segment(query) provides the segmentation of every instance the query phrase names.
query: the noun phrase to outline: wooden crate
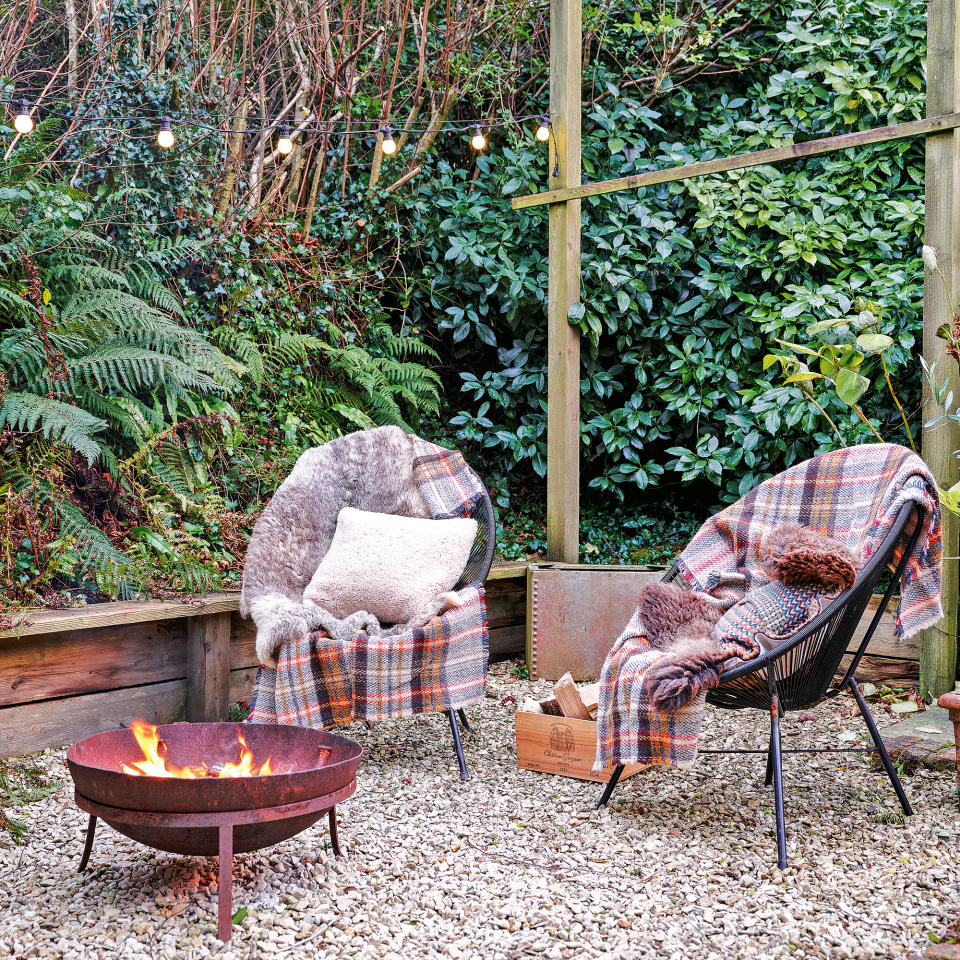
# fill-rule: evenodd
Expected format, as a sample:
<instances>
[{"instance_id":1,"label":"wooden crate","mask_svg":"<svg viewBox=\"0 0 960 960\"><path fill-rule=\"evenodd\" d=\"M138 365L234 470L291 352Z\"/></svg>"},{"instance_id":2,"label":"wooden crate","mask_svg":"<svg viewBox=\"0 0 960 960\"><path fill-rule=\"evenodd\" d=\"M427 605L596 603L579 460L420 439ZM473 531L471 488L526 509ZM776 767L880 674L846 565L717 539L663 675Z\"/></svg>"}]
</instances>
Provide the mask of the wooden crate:
<instances>
[{"instance_id":1,"label":"wooden crate","mask_svg":"<svg viewBox=\"0 0 960 960\"><path fill-rule=\"evenodd\" d=\"M597 747L597 722L549 715L516 711L515 718L517 761L519 768L606 784L613 770L592 771ZM640 766L625 767L621 780L631 776L642 770Z\"/></svg>"}]
</instances>

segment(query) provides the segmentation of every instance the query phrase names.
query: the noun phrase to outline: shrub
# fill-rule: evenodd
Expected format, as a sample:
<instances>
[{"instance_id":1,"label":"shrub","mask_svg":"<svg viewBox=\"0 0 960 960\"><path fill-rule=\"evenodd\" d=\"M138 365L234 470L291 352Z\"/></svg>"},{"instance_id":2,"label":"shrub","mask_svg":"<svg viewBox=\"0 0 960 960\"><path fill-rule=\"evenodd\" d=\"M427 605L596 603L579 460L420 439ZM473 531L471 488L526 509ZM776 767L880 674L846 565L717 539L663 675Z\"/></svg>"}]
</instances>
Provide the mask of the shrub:
<instances>
[{"instance_id":1,"label":"shrub","mask_svg":"<svg viewBox=\"0 0 960 960\"><path fill-rule=\"evenodd\" d=\"M583 203L582 301L569 317L584 333L581 436L584 467L591 486L621 496L680 478L707 477L731 500L772 473L837 441L824 418L797 386L782 387L761 363L777 339L801 340L807 324L848 313L858 297L883 304L881 331L897 342L885 356L900 393L915 401L920 383L910 359L921 323L922 279L919 261L923 206L923 145L915 141L587 199ZM922 116L924 102L918 70L925 44L924 5L834 0L816 7L775 5L758 29L730 39L723 50L729 64L752 63L743 72L682 86L667 81L653 107L629 90L615 55L636 40L624 11L614 11L609 59L601 52L592 85L610 92L590 106L584 121L584 171L591 181ZM412 301L416 323L437 323L468 402L451 420L460 441L478 444L499 459L541 475L545 472L546 209L513 212L510 197L543 189L546 159L526 136L511 136L477 161L482 191L464 170L441 162L415 202L423 282L414 286ZM850 442L870 433L836 397L827 411ZM888 402L867 411L895 431L898 413Z\"/></svg>"}]
</instances>

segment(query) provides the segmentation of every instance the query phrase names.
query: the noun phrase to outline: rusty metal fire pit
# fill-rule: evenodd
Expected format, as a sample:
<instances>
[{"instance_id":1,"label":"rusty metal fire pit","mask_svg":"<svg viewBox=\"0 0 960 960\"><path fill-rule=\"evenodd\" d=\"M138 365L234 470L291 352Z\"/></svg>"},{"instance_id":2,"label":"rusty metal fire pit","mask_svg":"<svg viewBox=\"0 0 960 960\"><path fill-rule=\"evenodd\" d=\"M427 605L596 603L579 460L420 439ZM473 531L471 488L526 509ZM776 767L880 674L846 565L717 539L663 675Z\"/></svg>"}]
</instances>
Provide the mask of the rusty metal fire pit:
<instances>
[{"instance_id":1,"label":"rusty metal fire pit","mask_svg":"<svg viewBox=\"0 0 960 960\"><path fill-rule=\"evenodd\" d=\"M179 767L223 764L236 760L240 730L254 756L271 760L272 773L261 775L184 777L139 775L122 772L122 766L140 760L143 753L131 730L123 729L94 735L73 745L66 756L74 782L76 804L90 815L79 871L87 868L98 818L132 839L157 849L180 854L219 856L218 934L221 941L230 939L232 922L232 854L251 851L288 839L328 814L332 847L339 857L335 805L356 792L356 772L363 752L359 744L338 735L302 727L225 723L179 723L154 728L164 747L167 760Z\"/></svg>"}]
</instances>

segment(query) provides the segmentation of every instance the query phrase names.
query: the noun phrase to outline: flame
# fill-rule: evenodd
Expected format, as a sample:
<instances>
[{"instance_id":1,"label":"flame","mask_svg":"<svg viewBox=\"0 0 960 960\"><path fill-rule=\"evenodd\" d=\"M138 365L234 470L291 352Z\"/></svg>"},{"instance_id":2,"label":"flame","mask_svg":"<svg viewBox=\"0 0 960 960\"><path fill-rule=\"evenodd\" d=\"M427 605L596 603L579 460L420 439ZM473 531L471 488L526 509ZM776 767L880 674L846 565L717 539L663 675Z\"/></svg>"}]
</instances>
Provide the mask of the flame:
<instances>
[{"instance_id":1,"label":"flame","mask_svg":"<svg viewBox=\"0 0 960 960\"><path fill-rule=\"evenodd\" d=\"M182 778L235 777L264 776L273 773L269 756L260 766L255 766L253 754L239 729L237 735L240 746L240 762L227 762L212 768L206 765L179 767L166 760L167 745L159 736L156 726L143 721L133 721L130 728L143 754L144 759L121 764L121 772L130 775L141 775Z\"/></svg>"}]
</instances>

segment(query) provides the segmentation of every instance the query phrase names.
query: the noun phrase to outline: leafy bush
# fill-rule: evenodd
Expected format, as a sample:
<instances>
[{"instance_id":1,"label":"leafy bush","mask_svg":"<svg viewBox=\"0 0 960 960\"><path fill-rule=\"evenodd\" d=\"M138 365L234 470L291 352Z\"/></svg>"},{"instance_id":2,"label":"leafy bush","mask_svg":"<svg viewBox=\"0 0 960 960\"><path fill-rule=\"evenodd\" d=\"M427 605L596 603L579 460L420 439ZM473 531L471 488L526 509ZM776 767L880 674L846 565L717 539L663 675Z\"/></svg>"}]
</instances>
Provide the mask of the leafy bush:
<instances>
[{"instance_id":1,"label":"leafy bush","mask_svg":"<svg viewBox=\"0 0 960 960\"><path fill-rule=\"evenodd\" d=\"M143 476L177 491L184 479L186 463L175 424L178 408L209 398L223 398L236 389L245 368L187 323L179 302L162 283L165 276L194 252L195 244L159 238L125 251L105 236L97 217L111 219L108 205L96 210L90 199L60 183L17 178L20 157L15 156L0 188L0 297L0 367L3 376L0 415L4 454L0 482L8 513L19 516L29 535L13 547L28 547L37 563L14 571L8 542L6 580L44 583L57 574L82 575L95 568L99 585L113 593L130 594L132 561L69 494L72 474L95 463L119 477L127 473L133 454Z\"/></svg>"},{"instance_id":2,"label":"leafy bush","mask_svg":"<svg viewBox=\"0 0 960 960\"><path fill-rule=\"evenodd\" d=\"M884 305L878 332L895 339L885 357L898 390L915 410L920 378L911 360L921 323L922 277L919 261L923 207L923 144L919 140L583 200L582 302L569 317L584 333L581 434L584 467L592 486L621 496L676 479L708 478L732 499L772 473L837 441L825 418L797 386L780 386L762 360L778 340L802 341L807 324L848 314L857 298ZM685 86L666 84L653 107L628 91L619 62L637 40L626 11L615 9L592 81L610 95L592 104L584 119L584 168L587 179L602 179L922 116L924 104L919 68L925 44L924 4L833 0L820 5L778 4L763 16L762 27L728 38L723 53L731 65L750 64L741 72ZM441 162L414 202L424 280L412 287L414 321L425 326L435 318L470 404L451 419L459 438L541 475L545 472L546 209L513 212L510 197L543 189L546 160L525 134L511 136L477 161L482 191L462 168ZM827 411L848 441L870 436L869 429L835 396ZM868 406L868 414L895 432L899 414L889 401Z\"/></svg>"}]
</instances>

